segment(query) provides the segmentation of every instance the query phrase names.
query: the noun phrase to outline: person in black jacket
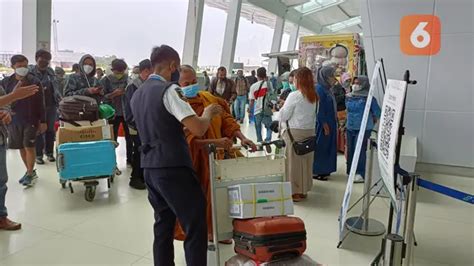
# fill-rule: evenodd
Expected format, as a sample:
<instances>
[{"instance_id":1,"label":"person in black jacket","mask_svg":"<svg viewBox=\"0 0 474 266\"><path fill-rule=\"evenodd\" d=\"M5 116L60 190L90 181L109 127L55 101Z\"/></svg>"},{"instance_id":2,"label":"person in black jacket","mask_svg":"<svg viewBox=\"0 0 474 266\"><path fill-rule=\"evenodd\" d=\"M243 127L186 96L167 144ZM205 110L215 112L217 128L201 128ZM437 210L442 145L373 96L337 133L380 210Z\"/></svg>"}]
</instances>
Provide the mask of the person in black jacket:
<instances>
[{"instance_id":1,"label":"person in black jacket","mask_svg":"<svg viewBox=\"0 0 474 266\"><path fill-rule=\"evenodd\" d=\"M123 103L125 119L126 123L127 123L131 139L133 144L132 155L132 162L131 160L132 169L130 181L129 183L130 187L137 189L142 190L146 189L143 170L140 165L140 154L139 147L141 146L141 142L139 136L135 123L131 109L130 103L132 98L134 94L138 89L148 78L152 74L153 70L150 59L145 59L139 63L139 76L132 80L132 82L127 86L125 95Z\"/></svg>"},{"instance_id":2,"label":"person in black jacket","mask_svg":"<svg viewBox=\"0 0 474 266\"><path fill-rule=\"evenodd\" d=\"M59 92L58 83L53 69L49 67L50 62L52 57L50 52L41 49L36 52L35 58L36 60L36 66L30 66L30 73L40 80L44 91L45 109L47 128L46 132L38 136L36 140L36 163L41 165L45 163L43 159L43 156L45 152L48 162L55 162L54 152L55 132L54 124L55 124L57 117L57 109L59 101L61 97Z\"/></svg>"},{"instance_id":3,"label":"person in black jacket","mask_svg":"<svg viewBox=\"0 0 474 266\"><path fill-rule=\"evenodd\" d=\"M9 136L9 149L19 149L21 157L26 168L26 172L19 182L25 186L32 186L38 177L37 173L34 169L36 156L36 148L35 148L37 133L43 134L47 129L45 113L43 89L40 80L30 73L28 67L28 59L22 55L16 55L11 58L11 65L15 72L13 75L2 80L2 86L7 94L12 93L17 86L37 85L39 89L38 93L28 98L18 101L13 104L11 109L13 114L12 119L12 123L8 126Z\"/></svg>"}]
</instances>

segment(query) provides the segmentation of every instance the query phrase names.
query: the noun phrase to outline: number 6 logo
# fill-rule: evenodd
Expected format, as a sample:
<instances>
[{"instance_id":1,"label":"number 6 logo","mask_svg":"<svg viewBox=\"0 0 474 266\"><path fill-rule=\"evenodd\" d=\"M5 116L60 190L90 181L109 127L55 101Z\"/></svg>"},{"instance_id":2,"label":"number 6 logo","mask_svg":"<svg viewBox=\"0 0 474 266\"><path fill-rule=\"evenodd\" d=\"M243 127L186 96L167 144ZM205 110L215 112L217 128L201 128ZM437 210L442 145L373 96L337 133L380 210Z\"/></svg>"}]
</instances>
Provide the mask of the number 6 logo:
<instances>
[{"instance_id":1,"label":"number 6 logo","mask_svg":"<svg viewBox=\"0 0 474 266\"><path fill-rule=\"evenodd\" d=\"M437 16L429 15L410 15L402 18L400 25L400 47L403 53L409 55L433 55L438 53L440 49L440 39L441 27L439 18Z\"/></svg>"}]
</instances>

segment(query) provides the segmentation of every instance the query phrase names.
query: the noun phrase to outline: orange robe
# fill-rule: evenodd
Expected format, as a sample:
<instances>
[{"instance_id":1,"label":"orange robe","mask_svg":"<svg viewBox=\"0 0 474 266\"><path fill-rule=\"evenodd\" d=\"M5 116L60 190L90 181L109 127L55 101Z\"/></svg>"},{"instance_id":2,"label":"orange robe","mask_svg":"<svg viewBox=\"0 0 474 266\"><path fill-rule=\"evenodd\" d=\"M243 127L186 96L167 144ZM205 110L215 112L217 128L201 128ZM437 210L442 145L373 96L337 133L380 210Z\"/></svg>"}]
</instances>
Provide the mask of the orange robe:
<instances>
[{"instance_id":1,"label":"orange robe","mask_svg":"<svg viewBox=\"0 0 474 266\"><path fill-rule=\"evenodd\" d=\"M197 98L188 99L188 101L198 116L201 116L206 106L216 103L222 106L224 110L222 114L214 118L211 122L210 127L204 136L199 138L191 134L189 131L185 130L186 138L190 149L193 165L207 201L207 213L208 235L210 241L212 238L212 217L211 202L210 179L209 162L208 153L205 146L200 145L196 143L196 139L217 139L226 137L232 139L236 131L240 130L240 126L236 121L231 114L228 103L224 100L214 96L208 92L204 91L200 91ZM180 225L177 221L175 229L175 239L180 240L185 240L185 234Z\"/></svg>"}]
</instances>

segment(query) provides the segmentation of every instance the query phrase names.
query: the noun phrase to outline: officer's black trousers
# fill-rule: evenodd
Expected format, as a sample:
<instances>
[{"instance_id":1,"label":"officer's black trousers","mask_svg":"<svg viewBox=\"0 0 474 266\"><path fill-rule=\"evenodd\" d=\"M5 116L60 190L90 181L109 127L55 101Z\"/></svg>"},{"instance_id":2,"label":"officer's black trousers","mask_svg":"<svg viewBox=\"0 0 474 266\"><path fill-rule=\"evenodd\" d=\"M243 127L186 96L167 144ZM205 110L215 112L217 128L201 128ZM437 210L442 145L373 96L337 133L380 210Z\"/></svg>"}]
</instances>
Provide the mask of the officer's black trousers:
<instances>
[{"instance_id":1,"label":"officer's black trousers","mask_svg":"<svg viewBox=\"0 0 474 266\"><path fill-rule=\"evenodd\" d=\"M168 168L154 169L146 168L144 172L149 195L149 200L154 210L155 215L153 252L155 265L164 266L174 265L174 250L173 243L176 218L178 218L187 237L184 243L186 261L188 266L206 266L207 254L207 235L206 212L206 201L202 189L193 171L188 168Z\"/></svg>"},{"instance_id":2,"label":"officer's black trousers","mask_svg":"<svg viewBox=\"0 0 474 266\"><path fill-rule=\"evenodd\" d=\"M132 167L131 178L135 178L139 179L144 180L144 177L143 168L141 168L141 160L139 148L141 146L141 142L139 136L137 135L130 135L130 139L131 139L133 143L132 160Z\"/></svg>"}]
</instances>

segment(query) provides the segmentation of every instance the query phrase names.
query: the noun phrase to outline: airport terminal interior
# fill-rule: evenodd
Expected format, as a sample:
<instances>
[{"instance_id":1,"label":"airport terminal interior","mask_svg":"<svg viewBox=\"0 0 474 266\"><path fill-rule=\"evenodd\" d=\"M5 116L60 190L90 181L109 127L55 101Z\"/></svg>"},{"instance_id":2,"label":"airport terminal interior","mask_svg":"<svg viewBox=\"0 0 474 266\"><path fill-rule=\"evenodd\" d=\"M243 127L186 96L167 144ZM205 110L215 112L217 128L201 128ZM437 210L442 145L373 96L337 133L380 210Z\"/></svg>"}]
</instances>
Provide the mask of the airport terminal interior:
<instances>
[{"instance_id":1,"label":"airport terminal interior","mask_svg":"<svg viewBox=\"0 0 474 266\"><path fill-rule=\"evenodd\" d=\"M0 170L0 266L105 265L163 265L154 231L170 229L154 225L158 195L173 213L198 208L198 201L182 202L188 190L168 187L151 181L154 173L186 167L190 156L197 181L207 180L202 189L208 202L206 219L211 226L206 265L431 265L474 265L474 78L474 0L119 0L0 0L0 89ZM180 104L194 110L212 128L196 137L187 116L178 118ZM167 123L151 122L146 95L153 84L168 84L152 106ZM174 240L174 265L203 265L185 258L197 250L185 249L182 240ZM33 133L33 140L28 140L28 129L19 118L28 108L29 118L46 112L36 123L50 125ZM25 97L28 84L20 78L51 73L52 77ZM70 17L74 12L115 13L130 15L121 22L114 14L105 15L97 24L89 15ZM36 153L34 170L30 175L18 150ZM27 146L40 138L47 143L50 130L53 154L42 148ZM115 45L106 46L92 41L96 36L109 34ZM305 227L302 240L290 228L290 220ZM155 140L143 143L151 129L171 143ZM291 119L317 105L308 115L291 124ZM230 128L240 128L241 135L225 137ZM167 34L180 37L175 42L158 36ZM192 151L178 158L182 144ZM297 96L302 96L288 115L288 107ZM41 109L31 104L41 94ZM170 61L174 55L169 49L177 52L181 62ZM111 151L98 149L104 143L112 145ZM195 107L201 97L208 108ZM73 119L94 112L95 118ZM113 168L102 170L111 157ZM85 36L75 40L69 30ZM209 118L211 107L222 106ZM52 120L46 111L54 105ZM70 108L82 101L78 112ZM134 140L138 135L143 140L140 146ZM136 177L144 167L146 176ZM51 94L56 104L45 99ZM211 133L218 126L223 133ZM2 203L8 209L9 224ZM311 129L297 127L309 123ZM102 67L104 77L96 76ZM88 71L88 61L95 65Z\"/></svg>"}]
</instances>

